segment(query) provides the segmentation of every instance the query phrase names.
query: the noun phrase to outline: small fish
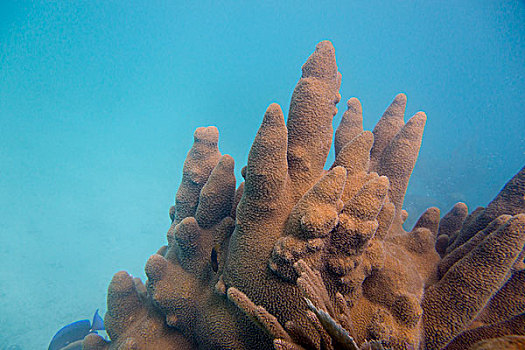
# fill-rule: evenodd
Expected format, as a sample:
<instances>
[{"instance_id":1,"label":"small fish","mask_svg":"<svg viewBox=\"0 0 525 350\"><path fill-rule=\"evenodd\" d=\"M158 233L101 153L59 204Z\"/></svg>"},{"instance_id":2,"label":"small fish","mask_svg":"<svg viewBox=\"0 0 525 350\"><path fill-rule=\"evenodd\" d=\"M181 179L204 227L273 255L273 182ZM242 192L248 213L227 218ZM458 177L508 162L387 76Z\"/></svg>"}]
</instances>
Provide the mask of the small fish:
<instances>
[{"instance_id":1,"label":"small fish","mask_svg":"<svg viewBox=\"0 0 525 350\"><path fill-rule=\"evenodd\" d=\"M98 308L93 317L93 321L90 323L88 319L74 322L67 325L62 328L54 335L48 348L48 350L82 350L82 341L87 334L96 333L97 330L104 330L104 326L102 318L98 315Z\"/></svg>"},{"instance_id":2,"label":"small fish","mask_svg":"<svg viewBox=\"0 0 525 350\"><path fill-rule=\"evenodd\" d=\"M215 272L219 271L218 270L219 265L218 260L218 254L219 244L216 244L212 249L211 254L211 258L210 256L212 270Z\"/></svg>"}]
</instances>

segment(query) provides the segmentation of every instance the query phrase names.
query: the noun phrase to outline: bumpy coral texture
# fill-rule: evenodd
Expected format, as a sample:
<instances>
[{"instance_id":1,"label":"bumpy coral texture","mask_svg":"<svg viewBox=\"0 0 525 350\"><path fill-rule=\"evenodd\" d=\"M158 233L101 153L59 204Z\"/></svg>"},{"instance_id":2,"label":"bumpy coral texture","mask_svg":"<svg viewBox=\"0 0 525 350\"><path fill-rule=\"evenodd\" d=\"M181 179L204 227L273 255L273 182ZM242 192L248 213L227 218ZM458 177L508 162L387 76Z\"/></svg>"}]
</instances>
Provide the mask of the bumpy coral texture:
<instances>
[{"instance_id":1,"label":"bumpy coral texture","mask_svg":"<svg viewBox=\"0 0 525 350\"><path fill-rule=\"evenodd\" d=\"M332 141L332 118L337 112L341 76L337 69L334 48L330 42L320 42L302 69L302 76L294 90L286 124L280 106L273 104L268 107L249 154L247 166L242 171L245 181L236 189L233 158L218 151L218 132L215 127L199 128L185 162L182 181L170 212L172 223L167 235L168 244L149 259L146 266L147 281L145 285L123 272L117 273L109 286L108 309L105 320L111 343L92 334L84 342L85 349L395 349L466 349L472 346L485 349L492 344L522 344L525 333L525 272L524 268L525 216L525 167L512 179L486 208L478 208L469 215L465 204L459 202L441 220L438 208L428 208L409 233L402 226L407 214L402 208L407 185L419 152L426 116L421 111L404 123L406 96L399 93L372 131L363 131L361 104L356 98L351 98L335 135L335 162L325 171L325 164Z\"/></svg>"}]
</instances>

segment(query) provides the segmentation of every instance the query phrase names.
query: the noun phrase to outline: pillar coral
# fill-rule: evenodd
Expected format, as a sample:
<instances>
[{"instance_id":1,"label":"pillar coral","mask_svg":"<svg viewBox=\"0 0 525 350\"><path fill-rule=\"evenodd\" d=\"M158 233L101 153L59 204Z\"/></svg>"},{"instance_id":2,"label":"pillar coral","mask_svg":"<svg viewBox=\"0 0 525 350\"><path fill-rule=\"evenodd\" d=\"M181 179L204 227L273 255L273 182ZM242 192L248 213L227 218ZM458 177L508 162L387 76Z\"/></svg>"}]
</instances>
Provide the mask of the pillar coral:
<instances>
[{"instance_id":1,"label":"pillar coral","mask_svg":"<svg viewBox=\"0 0 525 350\"><path fill-rule=\"evenodd\" d=\"M409 179L418 156L426 119L425 113L419 111L405 123L406 95L397 95L372 132L363 130L361 103L352 97L335 133L335 162L324 170L332 139L332 120L337 111L341 76L337 69L334 48L329 41L320 42L302 69L302 75L292 95L287 123L279 105L273 104L268 107L249 154L247 166L242 171L245 181L236 189L233 158L219 153L216 127L198 128L194 135L194 143L184 163L183 178L170 213L172 223L167 235L168 243L149 259L145 268L148 279L145 285L123 272L116 273L109 287L106 326L112 341L108 342L93 334L84 340L84 349L382 349L465 349L487 339L497 342L521 342L524 334L525 300L524 246L525 242L525 168L518 173L486 208L479 208L469 215L465 204L459 202L441 220L439 208L428 208L409 233L401 227L407 215L402 206Z\"/></svg>"}]
</instances>

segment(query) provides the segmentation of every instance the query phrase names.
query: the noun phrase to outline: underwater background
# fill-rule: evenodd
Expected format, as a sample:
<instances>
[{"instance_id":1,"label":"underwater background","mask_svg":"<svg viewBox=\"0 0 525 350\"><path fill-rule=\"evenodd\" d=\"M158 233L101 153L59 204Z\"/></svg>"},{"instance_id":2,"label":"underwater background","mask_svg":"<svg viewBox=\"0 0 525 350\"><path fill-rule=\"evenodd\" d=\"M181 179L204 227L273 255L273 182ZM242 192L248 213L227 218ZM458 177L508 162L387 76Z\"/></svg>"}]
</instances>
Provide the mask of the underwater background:
<instances>
[{"instance_id":1,"label":"underwater background","mask_svg":"<svg viewBox=\"0 0 525 350\"><path fill-rule=\"evenodd\" d=\"M409 211L408 228L428 206L437 206L445 213L456 201L465 201L471 210L488 203L525 162L525 3L521 1L455 1L453 5L435 1L325 1L269 1L256 5L232 1L195 3L156 1L0 1L0 349L45 349L56 330L73 321L90 318L97 307L105 313L107 287L115 271L124 270L144 279L144 262L165 242L170 221L167 213L181 179L183 161L192 143L192 132L199 126L216 125L220 130L219 150L235 157L237 179L268 104L281 103L285 114L302 65L320 40L329 39L335 46L338 65L343 77L339 113L333 120L337 126L348 98L357 96L363 105L364 127L370 131L396 94L404 91L408 98L406 119L421 109L429 115L419 159L411 179L404 207Z\"/></svg>"}]
</instances>

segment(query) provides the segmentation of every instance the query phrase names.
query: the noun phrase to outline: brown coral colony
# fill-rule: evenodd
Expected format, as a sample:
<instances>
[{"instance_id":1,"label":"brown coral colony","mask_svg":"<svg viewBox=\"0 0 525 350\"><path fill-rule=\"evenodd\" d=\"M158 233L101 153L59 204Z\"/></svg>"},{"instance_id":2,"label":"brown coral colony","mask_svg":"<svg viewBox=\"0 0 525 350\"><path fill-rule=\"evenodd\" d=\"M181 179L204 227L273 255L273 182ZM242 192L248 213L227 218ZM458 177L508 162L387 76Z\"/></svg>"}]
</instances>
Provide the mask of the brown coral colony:
<instances>
[{"instance_id":1,"label":"brown coral colony","mask_svg":"<svg viewBox=\"0 0 525 350\"><path fill-rule=\"evenodd\" d=\"M168 243L149 259L145 268L148 279L145 284L123 271L115 275L108 289L108 310L104 319L111 342L92 334L84 340L84 349L438 349L497 348L501 344L518 349L525 344L525 168L515 175L486 208L478 208L470 214L465 204L459 203L440 219L440 209L428 208L409 233L401 227L407 215L403 208L404 197L419 151L426 119L425 113L419 112L404 123L406 95L398 94L372 132L363 130L361 104L356 98L351 98L335 134L335 162L325 171L325 165L333 135L332 120L337 111L341 75L337 70L334 48L329 41L320 42L302 69L302 76L293 93L286 123L280 105L269 105L253 144L243 174L245 181L236 188L233 158L218 151L218 131L214 126L195 130L194 142L184 164L182 181L170 212L172 223L167 235Z\"/></svg>"}]
</instances>

